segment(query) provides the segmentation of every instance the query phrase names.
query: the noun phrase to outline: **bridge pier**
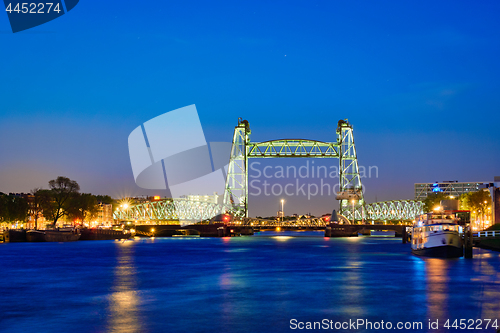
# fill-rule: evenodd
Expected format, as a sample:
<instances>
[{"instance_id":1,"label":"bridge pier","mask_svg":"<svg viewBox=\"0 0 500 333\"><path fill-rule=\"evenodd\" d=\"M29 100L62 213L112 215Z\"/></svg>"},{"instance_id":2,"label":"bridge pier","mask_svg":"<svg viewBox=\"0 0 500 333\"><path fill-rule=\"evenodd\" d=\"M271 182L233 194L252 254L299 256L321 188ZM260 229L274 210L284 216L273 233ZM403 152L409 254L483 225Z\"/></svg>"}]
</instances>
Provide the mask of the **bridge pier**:
<instances>
[{"instance_id":1,"label":"bridge pier","mask_svg":"<svg viewBox=\"0 0 500 333\"><path fill-rule=\"evenodd\" d=\"M466 229L464 233L464 257L467 259L472 259L473 257L473 236L472 231L469 226L469 228Z\"/></svg>"},{"instance_id":2,"label":"bridge pier","mask_svg":"<svg viewBox=\"0 0 500 333\"><path fill-rule=\"evenodd\" d=\"M389 225L367 224L329 224L325 229L325 237L357 237L359 233L363 235L371 235L371 230L384 231L395 231L395 237L402 237L405 244L408 240L408 234L406 231L406 225Z\"/></svg>"},{"instance_id":3,"label":"bridge pier","mask_svg":"<svg viewBox=\"0 0 500 333\"><path fill-rule=\"evenodd\" d=\"M366 229L365 228L361 229L359 232L358 230L358 234L360 234L364 236L371 236L371 231L370 229Z\"/></svg>"}]
</instances>

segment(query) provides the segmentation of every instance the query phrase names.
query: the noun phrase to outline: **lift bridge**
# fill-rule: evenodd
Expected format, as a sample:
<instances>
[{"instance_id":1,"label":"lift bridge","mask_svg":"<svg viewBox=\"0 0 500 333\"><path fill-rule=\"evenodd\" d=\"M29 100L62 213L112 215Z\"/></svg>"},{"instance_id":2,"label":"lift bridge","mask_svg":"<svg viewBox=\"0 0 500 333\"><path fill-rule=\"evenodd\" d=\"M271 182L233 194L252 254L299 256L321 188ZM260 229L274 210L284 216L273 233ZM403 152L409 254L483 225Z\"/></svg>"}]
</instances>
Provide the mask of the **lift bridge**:
<instances>
[{"instance_id":1,"label":"lift bridge","mask_svg":"<svg viewBox=\"0 0 500 333\"><path fill-rule=\"evenodd\" d=\"M122 220L133 220L144 222L156 222L168 220L184 220L199 221L209 219L218 214L226 212L248 221L248 169L249 159L266 158L322 158L337 159L339 164L339 191L337 198L340 202L339 217L351 221L378 220L391 221L412 220L423 211L423 202L411 200L401 200L381 202L366 204L359 170L352 126L347 120L339 120L336 131L337 137L335 142L328 142L300 139L284 139L261 142L250 142L251 133L249 122L240 118L234 132L231 148L222 205L207 202L184 199L167 199L135 205L125 209L119 209L114 212L115 219Z\"/></svg>"}]
</instances>

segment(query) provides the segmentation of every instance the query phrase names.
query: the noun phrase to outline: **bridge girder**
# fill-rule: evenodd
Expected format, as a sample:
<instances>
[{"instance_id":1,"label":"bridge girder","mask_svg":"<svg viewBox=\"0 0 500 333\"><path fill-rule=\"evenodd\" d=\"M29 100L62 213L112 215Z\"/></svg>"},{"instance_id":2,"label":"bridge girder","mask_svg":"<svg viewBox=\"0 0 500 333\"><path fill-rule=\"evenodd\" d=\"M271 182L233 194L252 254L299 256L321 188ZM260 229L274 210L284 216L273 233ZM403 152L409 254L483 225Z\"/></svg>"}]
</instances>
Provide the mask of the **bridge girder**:
<instances>
[{"instance_id":1,"label":"bridge girder","mask_svg":"<svg viewBox=\"0 0 500 333\"><path fill-rule=\"evenodd\" d=\"M339 156L337 143L300 139L286 139L282 140L274 140L263 142L248 142L248 157L253 158L338 158Z\"/></svg>"},{"instance_id":2,"label":"bridge girder","mask_svg":"<svg viewBox=\"0 0 500 333\"><path fill-rule=\"evenodd\" d=\"M371 220L413 220L417 216L423 214L423 202L414 200L396 200L390 201L378 202L366 205L366 210L368 214L367 218Z\"/></svg>"},{"instance_id":3,"label":"bridge girder","mask_svg":"<svg viewBox=\"0 0 500 333\"><path fill-rule=\"evenodd\" d=\"M195 201L183 198L174 199L166 199L133 205L126 209L117 209L114 213L114 218L118 220L129 221L156 221L154 222L169 220L184 220L199 221L211 218L227 211L231 208L222 205L201 201Z\"/></svg>"}]
</instances>

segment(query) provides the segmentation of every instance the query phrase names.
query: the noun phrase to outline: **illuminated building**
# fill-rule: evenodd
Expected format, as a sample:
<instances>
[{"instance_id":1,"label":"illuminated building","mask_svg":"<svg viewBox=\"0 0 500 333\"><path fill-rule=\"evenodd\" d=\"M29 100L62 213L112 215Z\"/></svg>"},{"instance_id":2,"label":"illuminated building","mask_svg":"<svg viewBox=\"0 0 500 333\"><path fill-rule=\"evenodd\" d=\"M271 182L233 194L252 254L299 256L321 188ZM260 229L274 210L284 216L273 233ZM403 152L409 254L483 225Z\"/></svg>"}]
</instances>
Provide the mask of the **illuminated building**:
<instances>
[{"instance_id":1,"label":"illuminated building","mask_svg":"<svg viewBox=\"0 0 500 333\"><path fill-rule=\"evenodd\" d=\"M113 213L112 204L107 204L99 203L98 206L99 206L97 215L96 222L101 225L108 224L112 224L113 222Z\"/></svg>"},{"instance_id":2,"label":"illuminated building","mask_svg":"<svg viewBox=\"0 0 500 333\"><path fill-rule=\"evenodd\" d=\"M447 181L442 182L428 183L415 183L415 200L425 200L429 194L438 193L443 193L448 195L453 196L458 198L461 194L465 193L474 192L480 190L480 186L486 182L469 182Z\"/></svg>"},{"instance_id":3,"label":"illuminated building","mask_svg":"<svg viewBox=\"0 0 500 333\"><path fill-rule=\"evenodd\" d=\"M181 196L181 198L185 198L191 201L198 201L211 203L216 204L218 204L219 198L219 194L218 196L215 192L213 195L187 195Z\"/></svg>"}]
</instances>

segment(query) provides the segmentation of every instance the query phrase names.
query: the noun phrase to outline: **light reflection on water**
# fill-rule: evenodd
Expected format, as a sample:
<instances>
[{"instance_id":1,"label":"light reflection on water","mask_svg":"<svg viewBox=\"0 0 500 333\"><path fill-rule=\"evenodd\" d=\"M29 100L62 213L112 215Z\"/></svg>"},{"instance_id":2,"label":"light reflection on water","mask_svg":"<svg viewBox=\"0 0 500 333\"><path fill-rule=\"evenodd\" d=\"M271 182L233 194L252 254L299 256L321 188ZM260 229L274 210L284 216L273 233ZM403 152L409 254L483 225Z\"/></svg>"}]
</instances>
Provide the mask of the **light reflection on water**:
<instances>
[{"instance_id":1,"label":"light reflection on water","mask_svg":"<svg viewBox=\"0 0 500 333\"><path fill-rule=\"evenodd\" d=\"M117 246L117 254L112 291L109 297L109 315L108 332L140 332L140 326L138 316L138 306L139 302L138 298L137 283L135 259L134 242L129 241L123 242L116 242Z\"/></svg>"},{"instance_id":2,"label":"light reflection on water","mask_svg":"<svg viewBox=\"0 0 500 333\"><path fill-rule=\"evenodd\" d=\"M337 321L362 318L374 321L420 321L426 324L428 319L481 318L500 318L500 257L496 252L474 249L475 260L456 259L448 260L411 256L409 245L396 238L380 237L367 237L336 239L322 237L322 232L264 232L251 237L221 238L169 238L141 239L125 242L76 242L72 244L0 244L1 285L8 286L0 294L0 305L9 304L0 315L0 331L11 332L140 332L204 332L212 333L281 332L288 331L290 318L305 321L320 321L325 318Z\"/></svg>"},{"instance_id":3,"label":"light reflection on water","mask_svg":"<svg viewBox=\"0 0 500 333\"><path fill-rule=\"evenodd\" d=\"M433 321L437 319L443 323L450 318L448 311L448 297L449 291L450 271L449 269L450 259L425 258L425 265L426 286L427 304L427 317Z\"/></svg>"},{"instance_id":4,"label":"light reflection on water","mask_svg":"<svg viewBox=\"0 0 500 333\"><path fill-rule=\"evenodd\" d=\"M481 306L481 318L496 318L500 319L500 266L497 262L493 260L494 258L498 259L500 255L495 252L489 252L487 253L482 253L475 258L474 262L473 269L476 274L470 280L476 283L478 283L483 286L476 295L476 299ZM491 300L498 300L495 302Z\"/></svg>"}]
</instances>

